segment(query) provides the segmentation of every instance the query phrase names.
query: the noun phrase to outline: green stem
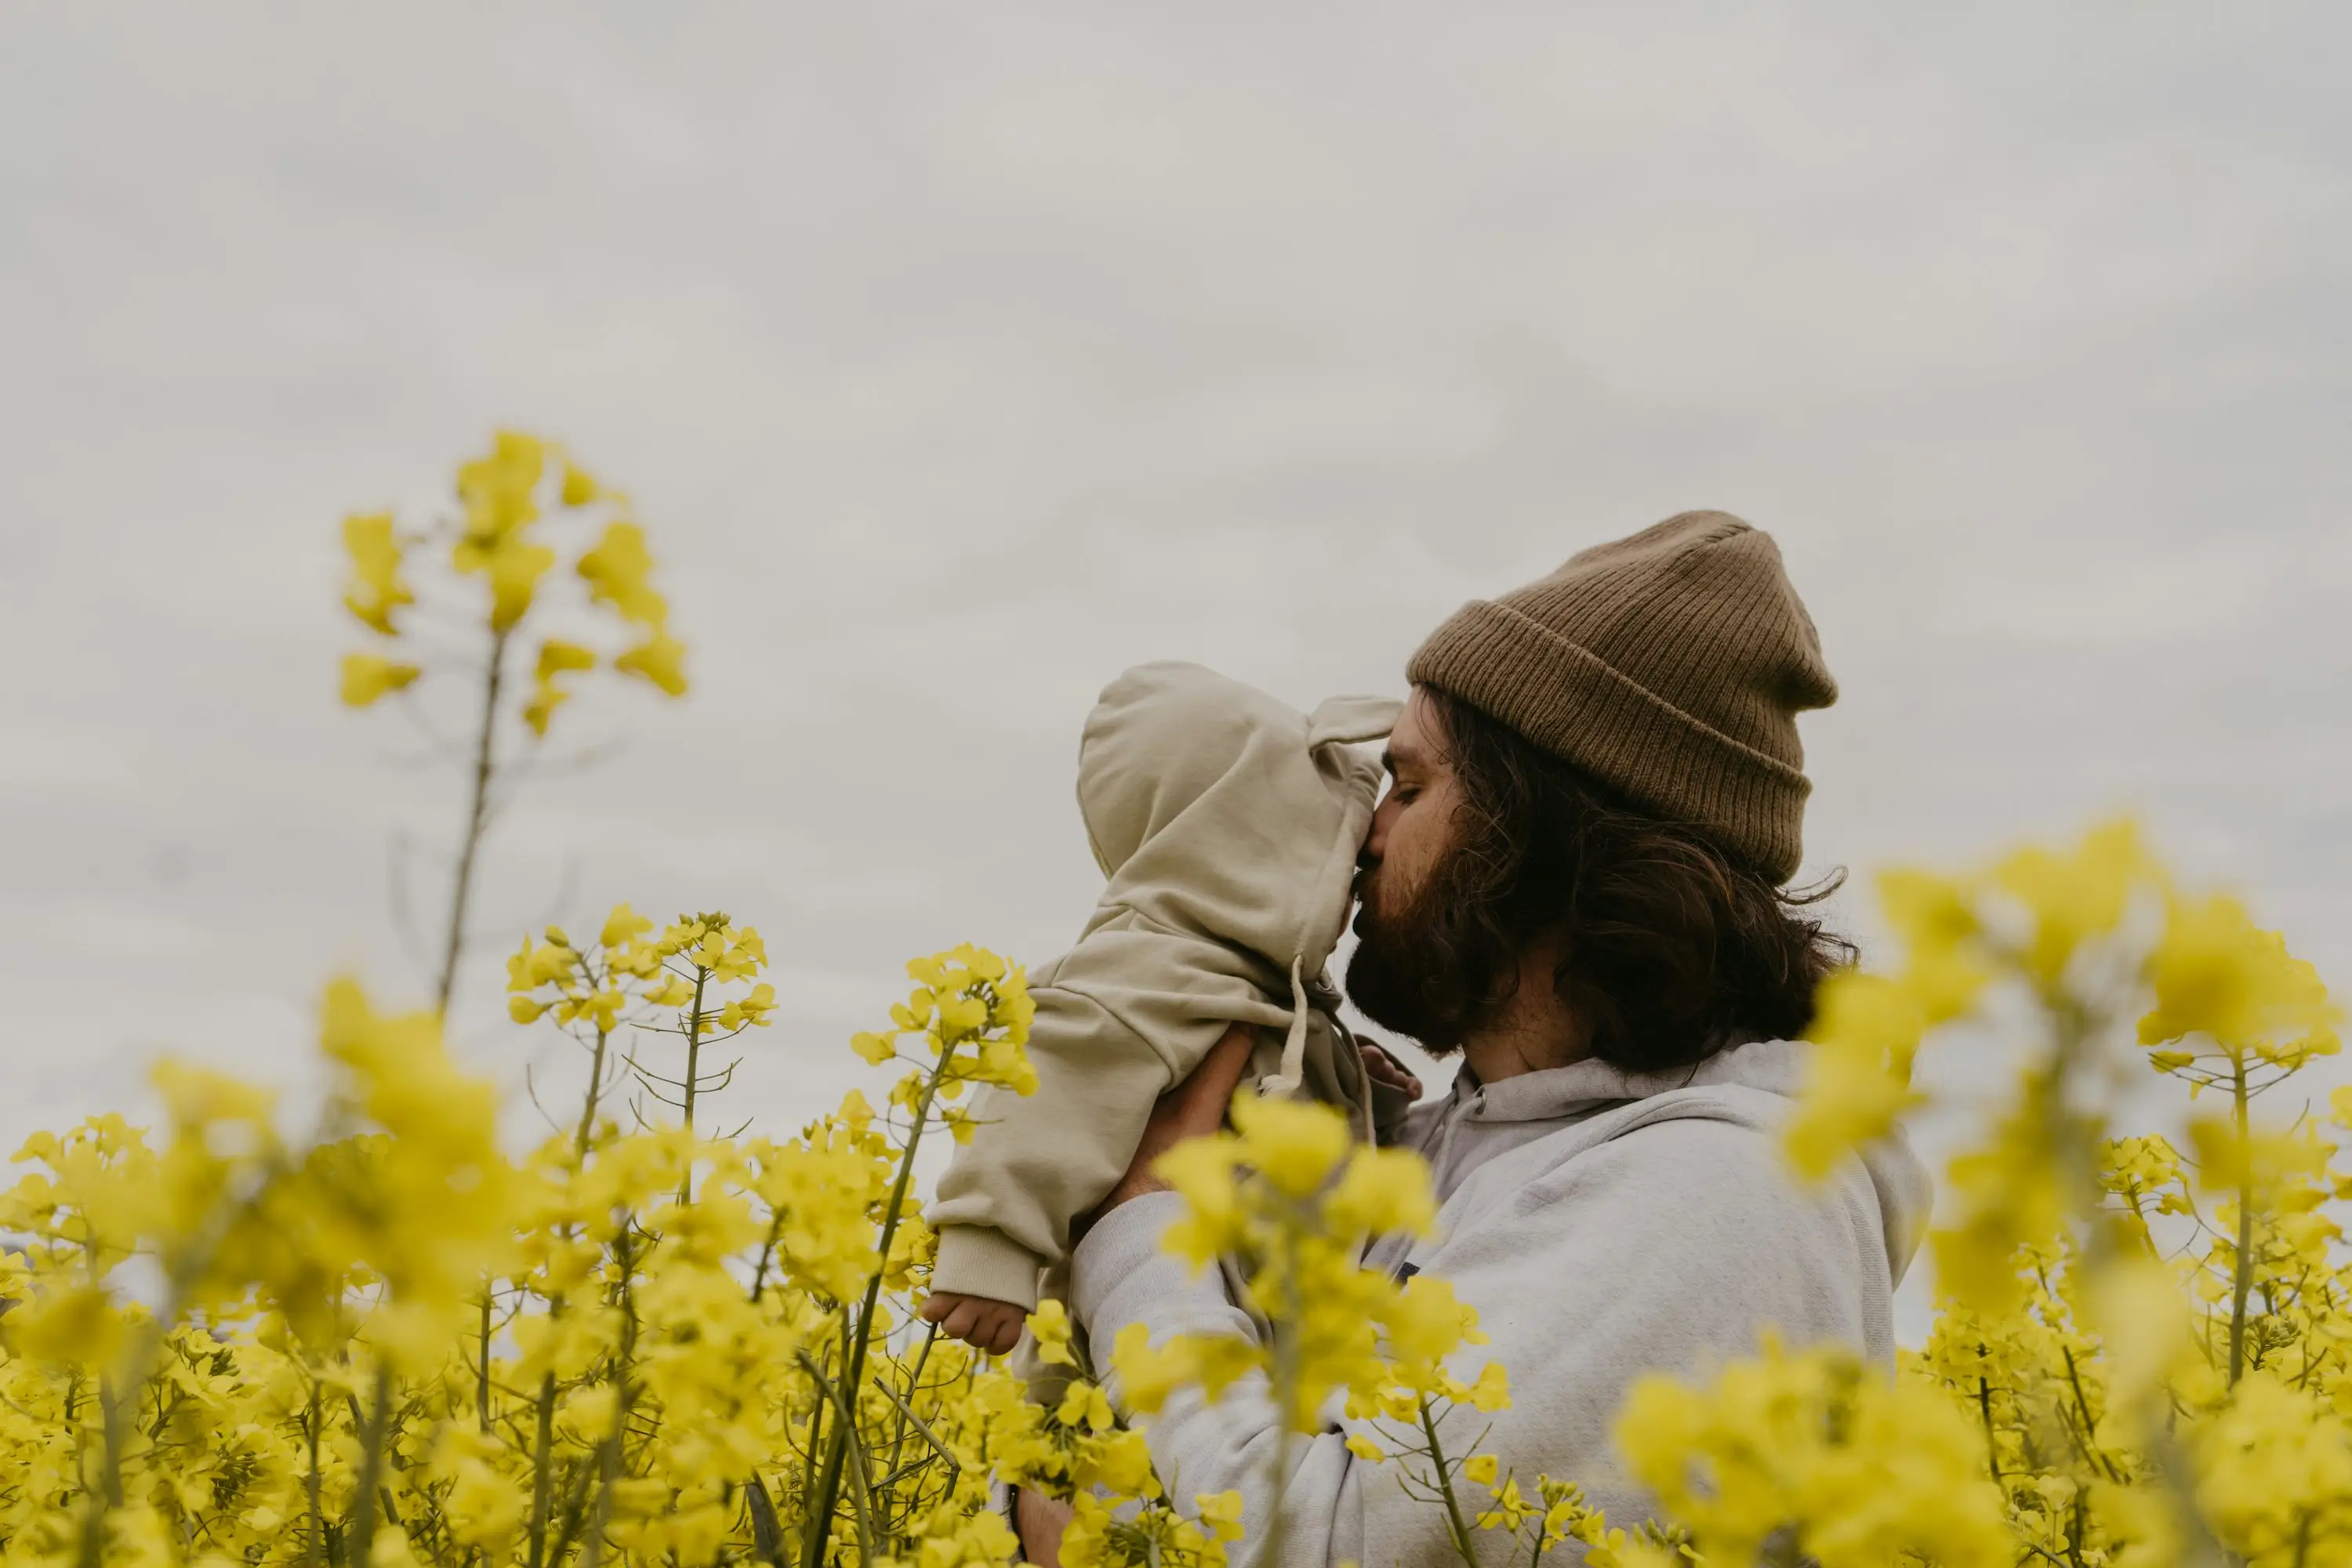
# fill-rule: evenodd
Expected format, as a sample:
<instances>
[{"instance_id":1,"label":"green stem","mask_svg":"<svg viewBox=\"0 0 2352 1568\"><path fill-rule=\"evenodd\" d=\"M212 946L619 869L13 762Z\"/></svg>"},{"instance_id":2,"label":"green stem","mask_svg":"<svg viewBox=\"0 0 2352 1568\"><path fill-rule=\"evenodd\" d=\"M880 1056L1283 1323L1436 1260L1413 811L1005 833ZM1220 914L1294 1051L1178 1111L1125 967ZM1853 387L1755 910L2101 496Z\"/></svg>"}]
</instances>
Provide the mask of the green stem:
<instances>
[{"instance_id":1,"label":"green stem","mask_svg":"<svg viewBox=\"0 0 2352 1568\"><path fill-rule=\"evenodd\" d=\"M377 1366L373 1397L364 1431L362 1458L355 1491L356 1510L348 1547L348 1561L357 1568L367 1568L372 1561L372 1544L377 1522L378 1498L391 1405L392 1380L389 1366Z\"/></svg>"},{"instance_id":2,"label":"green stem","mask_svg":"<svg viewBox=\"0 0 2352 1568\"><path fill-rule=\"evenodd\" d=\"M813 1384L813 1402L810 1414L807 1442L801 1479L801 1500L805 1510L816 1494L825 1425L824 1417L827 1407L821 1380ZM811 1516L803 1516L803 1551L807 1549L808 1531Z\"/></svg>"},{"instance_id":3,"label":"green stem","mask_svg":"<svg viewBox=\"0 0 2352 1568\"><path fill-rule=\"evenodd\" d=\"M101 1485L86 1508L80 1546L79 1562L82 1568L100 1568L105 1554L106 1526L110 1514L124 1503L121 1460L121 1413L111 1378L101 1378L98 1386L101 1436Z\"/></svg>"},{"instance_id":4,"label":"green stem","mask_svg":"<svg viewBox=\"0 0 2352 1568\"><path fill-rule=\"evenodd\" d=\"M1471 1568L1479 1568L1478 1560L1471 1545L1469 1528L1462 1511L1454 1484L1452 1470L1444 1453L1427 1395L1419 1400L1420 1419L1448 1517L1450 1535L1458 1552Z\"/></svg>"},{"instance_id":5,"label":"green stem","mask_svg":"<svg viewBox=\"0 0 2352 1568\"><path fill-rule=\"evenodd\" d=\"M320 1385L315 1369L311 1369L307 1433L309 1467L306 1480L307 1503L309 1513L309 1539L305 1558L310 1568L319 1568L323 1561L324 1545L321 1499L322 1479L320 1463L320 1452L323 1415Z\"/></svg>"},{"instance_id":6,"label":"green stem","mask_svg":"<svg viewBox=\"0 0 2352 1568\"><path fill-rule=\"evenodd\" d=\"M639 1324L633 1294L629 1287L636 1261L625 1222L614 1248L619 1280L619 1304L623 1310L622 1336L614 1364L615 1396L613 1427L600 1447L596 1493L591 1510L583 1553L585 1568L599 1568L604 1556L613 1489L623 1468L623 1444L636 1390L630 1370Z\"/></svg>"},{"instance_id":7,"label":"green stem","mask_svg":"<svg viewBox=\"0 0 2352 1568\"><path fill-rule=\"evenodd\" d=\"M784 1210L772 1210L771 1223L755 1267L753 1280L750 1289L749 1303L756 1308L762 1297L769 1269L774 1258L785 1220Z\"/></svg>"},{"instance_id":8,"label":"green stem","mask_svg":"<svg viewBox=\"0 0 2352 1568\"><path fill-rule=\"evenodd\" d=\"M840 1385L852 1400L862 1384L874 1312L912 1173L918 1149L940 1081L955 1052L944 1047L915 1110L907 1144L887 1202L877 1247L878 1262L854 1321L845 1325L847 1364ZM805 1528L804 1568L819 1568L832 1531L850 1434L837 1429L827 1447L823 1474L810 1505Z\"/></svg>"},{"instance_id":9,"label":"green stem","mask_svg":"<svg viewBox=\"0 0 2352 1568\"><path fill-rule=\"evenodd\" d=\"M2245 1167L2239 1185L2235 1253L2233 1260L2232 1307L2230 1332L2230 1384L2233 1388L2244 1372L2247 1305L2252 1279L2252 1244L2253 1198L2250 1155L2247 1151L2249 1124L2247 1074L2242 1055L2234 1059L2232 1089L2235 1124L2242 1166Z\"/></svg>"},{"instance_id":10,"label":"green stem","mask_svg":"<svg viewBox=\"0 0 2352 1568\"><path fill-rule=\"evenodd\" d=\"M549 1563L562 1564L585 1522L588 1494L599 1473L593 1466L575 1466L562 1508L556 1511L558 1528L554 1542L549 1552Z\"/></svg>"},{"instance_id":11,"label":"green stem","mask_svg":"<svg viewBox=\"0 0 2352 1568\"><path fill-rule=\"evenodd\" d=\"M590 1082L585 1094L583 1113L575 1136L575 1154L583 1160L593 1139L595 1114L599 1105L603 1075L606 1064L609 1030L600 1027L597 1032L592 1062Z\"/></svg>"},{"instance_id":12,"label":"green stem","mask_svg":"<svg viewBox=\"0 0 2352 1568\"><path fill-rule=\"evenodd\" d=\"M682 1102L685 1128L689 1136L693 1133L700 1036L703 1021L703 999L710 970L698 963L694 995L687 1023L687 1054ZM692 1180L692 1156L689 1151L687 1172L682 1180L678 1201L682 1205L691 1202Z\"/></svg>"},{"instance_id":13,"label":"green stem","mask_svg":"<svg viewBox=\"0 0 2352 1568\"><path fill-rule=\"evenodd\" d=\"M2098 1446L2096 1425L2080 1374L2078 1363L2071 1347L2062 1345L2061 1351L2074 1399L2082 1433L2080 1443L2085 1459L2104 1471L2109 1480L2120 1483L2123 1478L2116 1464Z\"/></svg>"},{"instance_id":14,"label":"green stem","mask_svg":"<svg viewBox=\"0 0 2352 1568\"><path fill-rule=\"evenodd\" d=\"M843 1390L830 1384L812 1356L803 1349L796 1353L801 1363L836 1408L841 1421L840 1430L852 1434L852 1444L858 1451L845 1467L853 1484L852 1496L861 1565L873 1562L872 1508L866 1458L862 1447L855 1439L856 1414Z\"/></svg>"},{"instance_id":15,"label":"green stem","mask_svg":"<svg viewBox=\"0 0 2352 1568\"><path fill-rule=\"evenodd\" d=\"M1988 1447L1988 1462L1991 1478L1998 1486L2003 1481L1999 1460L1996 1430L1991 1412L1989 1381L1980 1376L1979 1382L1979 1401L1983 1427Z\"/></svg>"},{"instance_id":16,"label":"green stem","mask_svg":"<svg viewBox=\"0 0 2352 1568\"><path fill-rule=\"evenodd\" d=\"M491 1399L492 1392L490 1370L493 1327L493 1296L490 1281L485 1278L479 1307L477 1391L479 1429L485 1436L491 1432Z\"/></svg>"},{"instance_id":17,"label":"green stem","mask_svg":"<svg viewBox=\"0 0 2352 1568\"><path fill-rule=\"evenodd\" d=\"M556 1385L552 1373L544 1375L537 1399L532 1471L532 1491L529 1529L528 1568L543 1568L551 1487L550 1463Z\"/></svg>"},{"instance_id":18,"label":"green stem","mask_svg":"<svg viewBox=\"0 0 2352 1568\"><path fill-rule=\"evenodd\" d=\"M886 1382L877 1379L877 1386L898 1409L901 1418L898 1437L895 1441L890 1469L895 1472L898 1456L897 1446L902 1444L909 1425L935 1452L946 1468L946 1490L951 1494L961 1475L961 1462L950 1448L914 1410L908 1401Z\"/></svg>"},{"instance_id":19,"label":"green stem","mask_svg":"<svg viewBox=\"0 0 2352 1568\"><path fill-rule=\"evenodd\" d=\"M884 1467L885 1475L897 1472L910 1422L914 1424L949 1462L952 1473L957 1462L916 1415L910 1398L920 1394L922 1377L939 1332L939 1324L933 1323L929 1326L908 1381L908 1397L904 1397L878 1378L877 1384L898 1406L901 1414L892 1442L889 1459Z\"/></svg>"},{"instance_id":20,"label":"green stem","mask_svg":"<svg viewBox=\"0 0 2352 1568\"><path fill-rule=\"evenodd\" d=\"M610 1519L610 1501L614 1486L619 1478L621 1436L617 1420L614 1430L605 1437L598 1451L597 1488L586 1529L583 1556L585 1568L598 1568L603 1560L606 1531Z\"/></svg>"},{"instance_id":21,"label":"green stem","mask_svg":"<svg viewBox=\"0 0 2352 1568\"><path fill-rule=\"evenodd\" d=\"M791 1568L784 1557L782 1536L772 1501L768 1495L763 1482L755 1470L746 1485L746 1500L752 1529L755 1556L772 1568Z\"/></svg>"},{"instance_id":22,"label":"green stem","mask_svg":"<svg viewBox=\"0 0 2352 1568\"><path fill-rule=\"evenodd\" d=\"M461 957L465 924L478 850L488 825L489 789L496 772L495 746L497 713L503 683L503 663L509 630L494 631L484 686L484 696L474 754L467 826L460 847L445 942L443 962L436 988L436 1011L446 1017Z\"/></svg>"}]
</instances>

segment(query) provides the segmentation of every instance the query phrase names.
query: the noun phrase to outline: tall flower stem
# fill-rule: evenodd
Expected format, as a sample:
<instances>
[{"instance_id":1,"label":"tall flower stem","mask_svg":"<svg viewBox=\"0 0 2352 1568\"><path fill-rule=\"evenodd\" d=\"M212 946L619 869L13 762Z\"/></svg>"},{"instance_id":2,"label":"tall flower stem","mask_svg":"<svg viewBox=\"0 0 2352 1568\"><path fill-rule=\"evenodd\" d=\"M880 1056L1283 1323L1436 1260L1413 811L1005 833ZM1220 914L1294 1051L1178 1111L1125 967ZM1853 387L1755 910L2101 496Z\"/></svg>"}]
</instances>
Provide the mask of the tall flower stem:
<instances>
[{"instance_id":1,"label":"tall flower stem","mask_svg":"<svg viewBox=\"0 0 2352 1568\"><path fill-rule=\"evenodd\" d=\"M584 1160L593 1135L595 1114L598 1109L608 1051L609 1030L599 1026L593 1049L590 1079L583 1100L583 1112L574 1138L574 1153Z\"/></svg>"},{"instance_id":2,"label":"tall flower stem","mask_svg":"<svg viewBox=\"0 0 2352 1568\"><path fill-rule=\"evenodd\" d=\"M687 1019L687 1058L683 1081L682 1108L685 1130L689 1136L693 1133L700 1037L705 1019L703 1006L705 991L712 971L708 967L698 963L693 1000ZM678 1196L680 1205L690 1203L692 1193L693 1161L690 1150Z\"/></svg>"},{"instance_id":3,"label":"tall flower stem","mask_svg":"<svg viewBox=\"0 0 2352 1568\"><path fill-rule=\"evenodd\" d=\"M486 1278L479 1301L477 1378L477 1394L479 1430L486 1435L492 1431L491 1412L492 1382L491 1377L491 1357L493 1336L494 1297L489 1282Z\"/></svg>"},{"instance_id":4,"label":"tall flower stem","mask_svg":"<svg viewBox=\"0 0 2352 1568\"><path fill-rule=\"evenodd\" d=\"M79 1559L81 1568L98 1568L104 1559L107 1524L110 1514L122 1506L124 1500L121 1457L122 1413L112 1378L100 1377L98 1398L101 1425L101 1487L88 1501L81 1535Z\"/></svg>"},{"instance_id":5,"label":"tall flower stem","mask_svg":"<svg viewBox=\"0 0 2352 1568\"><path fill-rule=\"evenodd\" d=\"M321 1503L322 1481L320 1455L323 1415L319 1377L315 1368L306 1368L310 1377L307 1430L308 1468L305 1481L308 1524L305 1562L311 1568L318 1568L324 1559L323 1512Z\"/></svg>"},{"instance_id":6,"label":"tall flower stem","mask_svg":"<svg viewBox=\"0 0 2352 1568\"><path fill-rule=\"evenodd\" d=\"M504 655L510 632L502 630L493 632L483 687L484 695L472 763L469 803L465 831L460 844L444 943L443 961L436 986L436 1008L446 1018L461 958L465 925L478 847L488 827L489 791L496 773L496 722L503 684Z\"/></svg>"},{"instance_id":7,"label":"tall flower stem","mask_svg":"<svg viewBox=\"0 0 2352 1568\"><path fill-rule=\"evenodd\" d=\"M442 965L436 981L436 1011L446 1018L462 952L468 904L478 848L488 826L489 789L496 773L496 721L503 680L504 654L509 632L493 631L483 686L484 696L472 764L467 823L459 847L444 942ZM479 1338L477 1373L479 1428L485 1435L490 1431L490 1371L492 1324L491 1281L483 1279L479 1309Z\"/></svg>"},{"instance_id":8,"label":"tall flower stem","mask_svg":"<svg viewBox=\"0 0 2352 1568\"><path fill-rule=\"evenodd\" d=\"M2229 1343L2229 1383L2233 1388L2243 1376L2245 1359L2245 1334L2249 1300L2253 1272L2252 1255L2253 1195L2250 1159L2244 1152L2249 1139L2249 1090L2243 1053L2233 1053L2233 1114L2242 1171L2237 1194L2237 1216L2232 1273L2232 1302Z\"/></svg>"},{"instance_id":9,"label":"tall flower stem","mask_svg":"<svg viewBox=\"0 0 2352 1568\"><path fill-rule=\"evenodd\" d=\"M1444 1455L1428 1397L1424 1394L1419 1401L1420 1421L1447 1516L1448 1532L1456 1551L1471 1568L1478 1568L1478 1561L1471 1542L1469 1528L1463 1513L1454 1483L1453 1471Z\"/></svg>"},{"instance_id":10,"label":"tall flower stem","mask_svg":"<svg viewBox=\"0 0 2352 1568\"><path fill-rule=\"evenodd\" d=\"M639 1324L637 1309L631 1283L639 1261L625 1222L615 1239L613 1256L618 1279L617 1303L622 1310L621 1341L613 1363L615 1395L613 1425L597 1449L597 1479L583 1549L584 1568L599 1568L605 1556L614 1489L625 1470L624 1442L638 1390L633 1370Z\"/></svg>"},{"instance_id":11,"label":"tall flower stem","mask_svg":"<svg viewBox=\"0 0 2352 1568\"><path fill-rule=\"evenodd\" d=\"M843 1392L830 1384L813 1357L804 1349L798 1353L799 1362L816 1384L822 1395L830 1399L841 1414L841 1429L851 1434L852 1442L858 1449L845 1468L853 1483L852 1494L860 1563L870 1563L874 1558L873 1510L867 1473L867 1458L855 1433L855 1412Z\"/></svg>"},{"instance_id":12,"label":"tall flower stem","mask_svg":"<svg viewBox=\"0 0 2352 1568\"><path fill-rule=\"evenodd\" d=\"M939 1061L931 1072L914 1112L908 1140L888 1198L877 1245L877 1263L855 1318L847 1325L846 1365L839 1387L844 1396L844 1410L853 1411L864 1375L874 1313L912 1175L916 1155L941 1080L955 1051L943 1044ZM830 1537L852 1434L836 1426L826 1449L824 1468L806 1518L803 1568L817 1568Z\"/></svg>"},{"instance_id":13,"label":"tall flower stem","mask_svg":"<svg viewBox=\"0 0 2352 1568\"><path fill-rule=\"evenodd\" d=\"M1990 1477L1997 1485L2003 1484L1996 1431L1991 1406L1990 1381L1980 1375L1978 1381L1978 1402L1986 1442ZM1979 1344L1979 1352L1981 1356L1985 1347Z\"/></svg>"},{"instance_id":14,"label":"tall flower stem","mask_svg":"<svg viewBox=\"0 0 2352 1568\"><path fill-rule=\"evenodd\" d=\"M544 1373L536 1402L536 1422L532 1462L532 1489L528 1531L529 1549L528 1568L541 1568L546 1561L545 1551L548 1519L551 1497L551 1458L553 1413L556 1398L556 1386L553 1373Z\"/></svg>"},{"instance_id":15,"label":"tall flower stem","mask_svg":"<svg viewBox=\"0 0 2352 1568\"><path fill-rule=\"evenodd\" d=\"M375 1370L373 1392L363 1435L362 1455L355 1491L355 1514L349 1542L348 1561L358 1568L365 1568L372 1563L372 1547L378 1517L378 1492L386 1442L392 1395L392 1380L389 1366L380 1365Z\"/></svg>"}]
</instances>

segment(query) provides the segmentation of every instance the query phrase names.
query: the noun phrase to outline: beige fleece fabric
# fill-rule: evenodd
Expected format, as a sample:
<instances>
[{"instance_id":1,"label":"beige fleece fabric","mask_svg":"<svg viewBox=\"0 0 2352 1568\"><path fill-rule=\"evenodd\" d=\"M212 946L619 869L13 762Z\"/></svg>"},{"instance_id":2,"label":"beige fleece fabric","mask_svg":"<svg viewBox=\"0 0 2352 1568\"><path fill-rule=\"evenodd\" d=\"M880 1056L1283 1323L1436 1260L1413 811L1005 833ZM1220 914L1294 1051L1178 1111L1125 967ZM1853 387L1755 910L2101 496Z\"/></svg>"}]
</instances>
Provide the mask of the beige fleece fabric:
<instances>
[{"instance_id":1,"label":"beige fleece fabric","mask_svg":"<svg viewBox=\"0 0 2352 1568\"><path fill-rule=\"evenodd\" d=\"M984 1088L972 1108L981 1124L953 1156L928 1215L941 1234L932 1288L1034 1307L1042 1271L1066 1258L1072 1219L1098 1203L1127 1168L1155 1100L1190 1073L1234 1022L1261 1026L1251 1078L1266 1092L1301 1092L1344 1108L1367 1140L1391 1107L1377 1105L1355 1043L1331 1011L1338 1000L1323 973L1347 919L1357 858L1377 799L1381 770L1349 744L1387 734L1401 707L1386 698L1339 698L1304 715L1261 691L1197 665L1168 662L1130 668L1104 690L1086 726L1078 763L1078 804L1108 886L1076 946L1030 973L1035 1013L1027 1047L1039 1083L1029 1097Z\"/></svg>"}]
</instances>

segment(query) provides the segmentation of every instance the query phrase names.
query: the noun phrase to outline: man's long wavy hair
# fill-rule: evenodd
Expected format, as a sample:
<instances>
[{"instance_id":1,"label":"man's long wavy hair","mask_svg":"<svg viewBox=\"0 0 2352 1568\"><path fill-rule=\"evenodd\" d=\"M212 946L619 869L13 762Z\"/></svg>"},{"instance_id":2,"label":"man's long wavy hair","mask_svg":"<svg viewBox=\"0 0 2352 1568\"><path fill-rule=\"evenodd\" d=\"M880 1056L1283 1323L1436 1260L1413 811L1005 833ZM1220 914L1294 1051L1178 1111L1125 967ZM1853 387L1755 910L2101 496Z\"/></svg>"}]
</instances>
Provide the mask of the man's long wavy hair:
<instances>
[{"instance_id":1,"label":"man's long wavy hair","mask_svg":"<svg viewBox=\"0 0 2352 1568\"><path fill-rule=\"evenodd\" d=\"M1364 942L1349 969L1349 992L1370 1016L1445 1049L1503 1007L1519 984L1520 957L1534 938L1556 930L1565 940L1552 982L1574 1016L1589 1028L1591 1054L1621 1068L1641 1072L1690 1066L1745 1039L1798 1037L1811 1021L1818 982L1856 957L1854 947L1811 912L1843 879L1835 876L1808 889L1785 890L1692 826L1651 816L1459 699L1426 686L1421 689L1440 728L1460 793L1454 845L1403 910L1359 925Z\"/></svg>"}]
</instances>

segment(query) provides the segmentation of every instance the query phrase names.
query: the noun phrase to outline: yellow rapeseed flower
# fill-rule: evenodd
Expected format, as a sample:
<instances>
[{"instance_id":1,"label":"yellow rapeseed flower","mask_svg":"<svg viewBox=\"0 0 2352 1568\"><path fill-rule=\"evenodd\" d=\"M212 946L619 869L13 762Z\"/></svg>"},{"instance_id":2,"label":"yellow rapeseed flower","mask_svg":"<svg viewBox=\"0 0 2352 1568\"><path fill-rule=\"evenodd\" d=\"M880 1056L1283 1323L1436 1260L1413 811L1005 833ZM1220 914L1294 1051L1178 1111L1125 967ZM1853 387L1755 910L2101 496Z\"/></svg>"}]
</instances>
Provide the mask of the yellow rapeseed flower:
<instances>
[{"instance_id":1,"label":"yellow rapeseed flower","mask_svg":"<svg viewBox=\"0 0 2352 1568\"><path fill-rule=\"evenodd\" d=\"M673 698L683 696L688 688L684 669L684 646L666 633L656 632L641 643L615 657L613 667L616 671L638 677Z\"/></svg>"},{"instance_id":2,"label":"yellow rapeseed flower","mask_svg":"<svg viewBox=\"0 0 2352 1568\"><path fill-rule=\"evenodd\" d=\"M2342 1017L2311 964L2290 954L2279 934L2257 929L2242 903L2226 896L2169 899L2165 930L2149 961L2157 1006L2139 1021L2139 1038L2151 1046L2202 1035L2231 1053L2266 1052L2275 1060L2283 1051L2298 1050L2305 1056L2332 1054L2338 1045L2333 1029Z\"/></svg>"},{"instance_id":3,"label":"yellow rapeseed flower","mask_svg":"<svg viewBox=\"0 0 2352 1568\"><path fill-rule=\"evenodd\" d=\"M404 689L423 673L418 666L388 660L377 656L356 653L343 655L341 667L340 698L346 706L356 708L370 706L390 692Z\"/></svg>"},{"instance_id":4,"label":"yellow rapeseed flower","mask_svg":"<svg viewBox=\"0 0 2352 1568\"><path fill-rule=\"evenodd\" d=\"M572 695L558 683L563 675L593 669L597 660L593 651L582 646L551 637L541 645L535 662L533 693L522 714L534 733L543 737L554 710Z\"/></svg>"},{"instance_id":5,"label":"yellow rapeseed flower","mask_svg":"<svg viewBox=\"0 0 2352 1568\"><path fill-rule=\"evenodd\" d=\"M342 525L343 542L351 560L352 574L343 600L346 608L365 626L386 637L398 635L392 617L395 610L416 602L413 592L401 576L403 552L391 512L347 516Z\"/></svg>"},{"instance_id":6,"label":"yellow rapeseed flower","mask_svg":"<svg viewBox=\"0 0 2352 1568\"><path fill-rule=\"evenodd\" d=\"M656 563L646 549L643 529L634 522L619 521L608 524L595 546L581 556L576 570L588 585L593 602L608 605L625 618L656 634L663 631L667 626L667 603L648 583Z\"/></svg>"}]
</instances>

